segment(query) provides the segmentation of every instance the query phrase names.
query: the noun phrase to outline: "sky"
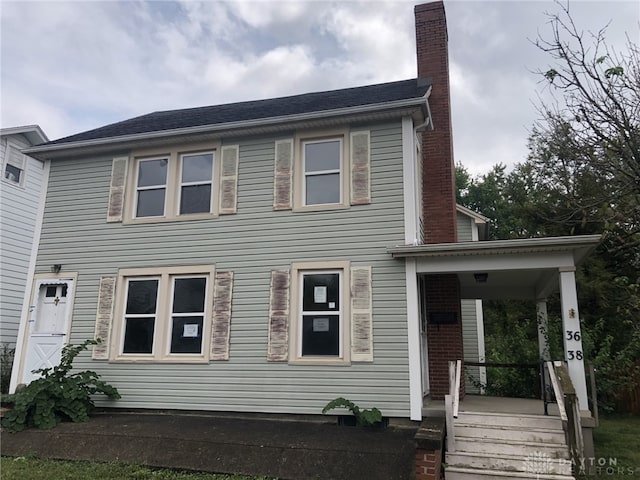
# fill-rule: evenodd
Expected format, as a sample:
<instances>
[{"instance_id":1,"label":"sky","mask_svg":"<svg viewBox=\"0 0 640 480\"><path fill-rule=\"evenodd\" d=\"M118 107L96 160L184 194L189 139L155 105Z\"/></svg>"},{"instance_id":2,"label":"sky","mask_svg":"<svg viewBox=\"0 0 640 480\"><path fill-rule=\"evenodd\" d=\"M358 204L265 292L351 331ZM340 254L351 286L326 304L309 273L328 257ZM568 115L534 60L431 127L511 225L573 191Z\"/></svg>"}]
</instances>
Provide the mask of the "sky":
<instances>
[{"instance_id":1,"label":"sky","mask_svg":"<svg viewBox=\"0 0 640 480\"><path fill-rule=\"evenodd\" d=\"M0 126L5 127L39 124L51 140L154 111L203 106L351 87L416 77L414 7L419 1L207 1L0 1ZM546 1L477 1L445 0L449 40L454 156L475 176L486 172L498 162L510 167L527 159L527 138L538 115L536 103L550 93L534 72L549 67L551 59L531 43L539 36L550 38L547 13L559 12L559 5ZM626 34L635 43L640 43L640 1L573 1L568 5L575 22L587 35L607 25L607 42L622 51Z\"/></svg>"}]
</instances>

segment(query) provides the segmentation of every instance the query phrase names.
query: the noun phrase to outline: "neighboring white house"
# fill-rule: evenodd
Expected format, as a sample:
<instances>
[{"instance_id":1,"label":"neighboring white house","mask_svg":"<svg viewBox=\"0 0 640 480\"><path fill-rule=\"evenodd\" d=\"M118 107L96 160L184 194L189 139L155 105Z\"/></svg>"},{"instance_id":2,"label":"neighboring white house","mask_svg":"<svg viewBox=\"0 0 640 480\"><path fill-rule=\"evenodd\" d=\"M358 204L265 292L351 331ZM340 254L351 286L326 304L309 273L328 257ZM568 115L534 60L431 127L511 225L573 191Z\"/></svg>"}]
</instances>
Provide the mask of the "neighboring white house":
<instances>
[{"instance_id":1,"label":"neighboring white house","mask_svg":"<svg viewBox=\"0 0 640 480\"><path fill-rule=\"evenodd\" d=\"M0 343L15 346L17 336L34 239L39 237L37 224L41 215L48 168L47 164L22 153L23 149L49 141L47 137L38 125L25 126L0 129L0 161L1 169L0 192L0 235L1 239L0 262Z\"/></svg>"}]
</instances>

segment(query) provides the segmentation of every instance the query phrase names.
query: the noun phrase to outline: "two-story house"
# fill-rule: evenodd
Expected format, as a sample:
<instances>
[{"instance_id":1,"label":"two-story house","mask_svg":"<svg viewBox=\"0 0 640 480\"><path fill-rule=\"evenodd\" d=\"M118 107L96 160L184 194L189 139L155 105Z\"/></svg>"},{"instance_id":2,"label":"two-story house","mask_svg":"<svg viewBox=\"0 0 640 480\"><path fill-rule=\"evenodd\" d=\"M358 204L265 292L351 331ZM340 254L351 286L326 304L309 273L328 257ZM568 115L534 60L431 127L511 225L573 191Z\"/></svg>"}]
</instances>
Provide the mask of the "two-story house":
<instances>
[{"instance_id":1,"label":"two-story house","mask_svg":"<svg viewBox=\"0 0 640 480\"><path fill-rule=\"evenodd\" d=\"M448 361L464 358L460 297L473 301L519 288L534 296L546 292L537 287L562 276L561 286L574 304L570 268L597 240L533 240L522 243L457 242L446 23L441 1L415 7L418 77L402 81L272 99L151 113L30 148L29 155L51 162L41 238L28 293L32 311L23 314L12 386L31 380L30 370L53 362L64 344L97 337L104 342L79 359L76 366L96 371L123 394L116 407L279 413L318 414L328 401L341 395L365 406L377 406L387 416L421 420L423 394L441 397L449 390ZM584 384L582 362L571 373ZM485 273L483 286L472 282L476 272Z\"/></svg>"},{"instance_id":2,"label":"two-story house","mask_svg":"<svg viewBox=\"0 0 640 480\"><path fill-rule=\"evenodd\" d=\"M33 241L39 238L38 226L44 199L43 188L46 184L48 171L48 162L38 160L22 153L24 149L48 141L47 137L38 125L0 128L0 233L1 237L0 260L0 343L12 349L16 343L31 261Z\"/></svg>"}]
</instances>

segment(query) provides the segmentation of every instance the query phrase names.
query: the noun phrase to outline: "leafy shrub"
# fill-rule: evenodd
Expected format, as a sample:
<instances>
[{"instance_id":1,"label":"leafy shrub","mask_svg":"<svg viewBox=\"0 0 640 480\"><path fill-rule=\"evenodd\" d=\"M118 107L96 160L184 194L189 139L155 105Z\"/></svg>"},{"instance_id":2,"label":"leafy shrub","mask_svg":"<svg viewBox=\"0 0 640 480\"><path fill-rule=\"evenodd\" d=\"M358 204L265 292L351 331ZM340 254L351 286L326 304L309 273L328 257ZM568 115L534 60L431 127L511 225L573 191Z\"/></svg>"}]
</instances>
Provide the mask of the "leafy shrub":
<instances>
[{"instance_id":1,"label":"leafy shrub","mask_svg":"<svg viewBox=\"0 0 640 480\"><path fill-rule=\"evenodd\" d=\"M329 402L323 409L321 413L325 414L330 410L340 407L349 409L356 418L356 424L360 426L372 426L382 421L382 415L379 409L375 408L369 409L361 409L354 403L342 397L339 397Z\"/></svg>"},{"instance_id":2,"label":"leafy shrub","mask_svg":"<svg viewBox=\"0 0 640 480\"><path fill-rule=\"evenodd\" d=\"M43 429L48 429L52 428L62 421L84 422L88 421L88 416L94 405L90 395L101 393L112 399L121 398L116 388L100 380L98 373L91 371L83 371L75 373L70 373L73 361L80 352L87 349L89 345L97 345L101 340L87 340L78 346L68 345L63 348L60 364L52 368L40 369L33 372L43 375L26 386L16 394L14 408L5 416L1 425L11 431L20 431L32 426Z\"/></svg>"},{"instance_id":3,"label":"leafy shrub","mask_svg":"<svg viewBox=\"0 0 640 480\"><path fill-rule=\"evenodd\" d=\"M0 349L0 393L4 394L8 393L14 357L15 349L11 348L8 343L3 343Z\"/></svg>"}]
</instances>

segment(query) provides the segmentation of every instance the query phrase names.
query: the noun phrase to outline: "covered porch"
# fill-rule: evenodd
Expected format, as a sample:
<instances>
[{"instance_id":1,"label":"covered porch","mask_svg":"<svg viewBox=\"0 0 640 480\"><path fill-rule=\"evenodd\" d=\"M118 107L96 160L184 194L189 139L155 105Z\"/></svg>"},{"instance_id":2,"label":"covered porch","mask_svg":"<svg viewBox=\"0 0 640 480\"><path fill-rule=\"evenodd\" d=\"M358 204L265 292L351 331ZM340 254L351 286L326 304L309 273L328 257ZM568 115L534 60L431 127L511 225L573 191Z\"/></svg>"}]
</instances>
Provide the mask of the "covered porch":
<instances>
[{"instance_id":1,"label":"covered porch","mask_svg":"<svg viewBox=\"0 0 640 480\"><path fill-rule=\"evenodd\" d=\"M600 235L467 242L398 246L388 249L393 257L405 259L406 269L411 409L411 418L418 421L424 416L423 397L426 392L436 401L449 391L447 362L463 358L459 303L461 299L517 299L530 300L536 304L539 330L544 329L547 316L546 303L548 296L556 291L560 292L562 314L564 359L567 363L569 375L574 386L581 411L589 416L585 369L575 277L576 266L599 244ZM452 302L430 308L423 303L434 303L433 296L426 295L420 284L420 277L431 279L437 287L432 293L457 297L458 309L454 311ZM549 360L548 346L544 335L538 334L540 360ZM492 408L508 408L517 404L524 409L525 402L508 402L506 398L504 403L494 402ZM487 407L490 402L478 399L470 396L470 402L484 402ZM542 401L538 401L542 413Z\"/></svg>"}]
</instances>

